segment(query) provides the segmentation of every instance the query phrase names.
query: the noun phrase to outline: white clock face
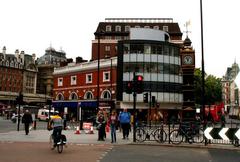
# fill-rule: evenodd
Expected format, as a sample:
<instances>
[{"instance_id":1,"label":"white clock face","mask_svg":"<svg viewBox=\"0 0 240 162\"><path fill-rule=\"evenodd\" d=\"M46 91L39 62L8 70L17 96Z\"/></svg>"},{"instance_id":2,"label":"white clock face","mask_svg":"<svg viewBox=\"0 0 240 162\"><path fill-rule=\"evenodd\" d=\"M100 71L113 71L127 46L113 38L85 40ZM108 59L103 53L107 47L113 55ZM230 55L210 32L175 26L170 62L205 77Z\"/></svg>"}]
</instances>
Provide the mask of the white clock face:
<instances>
[{"instance_id":1,"label":"white clock face","mask_svg":"<svg viewBox=\"0 0 240 162\"><path fill-rule=\"evenodd\" d=\"M191 56L187 55L188 56L184 56L183 61L184 64L188 64L188 65L193 63L193 60Z\"/></svg>"}]
</instances>

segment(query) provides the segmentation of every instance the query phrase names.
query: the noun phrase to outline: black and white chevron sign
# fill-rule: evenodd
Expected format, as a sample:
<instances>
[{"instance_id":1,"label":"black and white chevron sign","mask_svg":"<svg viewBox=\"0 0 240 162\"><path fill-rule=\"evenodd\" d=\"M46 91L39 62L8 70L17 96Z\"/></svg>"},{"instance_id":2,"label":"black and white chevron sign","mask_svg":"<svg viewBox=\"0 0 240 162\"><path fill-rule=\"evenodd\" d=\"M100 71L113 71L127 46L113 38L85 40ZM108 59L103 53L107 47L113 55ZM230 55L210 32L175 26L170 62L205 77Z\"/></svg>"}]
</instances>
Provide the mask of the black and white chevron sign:
<instances>
[{"instance_id":1,"label":"black and white chevron sign","mask_svg":"<svg viewBox=\"0 0 240 162\"><path fill-rule=\"evenodd\" d=\"M210 140L213 139L219 139L228 140L232 140L236 138L240 139L240 128L218 128L208 127L204 130L204 134L206 138Z\"/></svg>"}]
</instances>

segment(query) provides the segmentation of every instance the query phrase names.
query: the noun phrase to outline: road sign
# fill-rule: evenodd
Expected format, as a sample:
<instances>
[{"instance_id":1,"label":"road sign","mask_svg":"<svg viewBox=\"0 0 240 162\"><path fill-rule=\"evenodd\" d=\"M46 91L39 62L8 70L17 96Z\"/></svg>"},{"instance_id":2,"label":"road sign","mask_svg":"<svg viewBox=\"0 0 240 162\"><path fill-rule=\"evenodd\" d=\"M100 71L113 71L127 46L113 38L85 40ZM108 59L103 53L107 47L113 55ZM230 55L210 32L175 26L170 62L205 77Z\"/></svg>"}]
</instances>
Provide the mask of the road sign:
<instances>
[{"instance_id":1,"label":"road sign","mask_svg":"<svg viewBox=\"0 0 240 162\"><path fill-rule=\"evenodd\" d=\"M236 138L240 139L240 128L218 128L208 127L204 130L204 134L206 138L210 140L214 139L231 140L235 139Z\"/></svg>"}]
</instances>

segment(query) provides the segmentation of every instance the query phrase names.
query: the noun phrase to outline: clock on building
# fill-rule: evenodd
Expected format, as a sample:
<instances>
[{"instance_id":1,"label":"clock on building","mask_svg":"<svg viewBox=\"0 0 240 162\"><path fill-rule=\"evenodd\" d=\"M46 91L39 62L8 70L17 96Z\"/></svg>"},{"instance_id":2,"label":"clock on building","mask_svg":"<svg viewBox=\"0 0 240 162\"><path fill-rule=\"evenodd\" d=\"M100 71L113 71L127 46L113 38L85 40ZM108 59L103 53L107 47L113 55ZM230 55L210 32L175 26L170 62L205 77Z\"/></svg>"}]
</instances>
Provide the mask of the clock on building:
<instances>
[{"instance_id":1,"label":"clock on building","mask_svg":"<svg viewBox=\"0 0 240 162\"><path fill-rule=\"evenodd\" d=\"M188 55L184 56L183 60L183 64L187 65L191 65L193 63L193 59L192 56Z\"/></svg>"}]
</instances>

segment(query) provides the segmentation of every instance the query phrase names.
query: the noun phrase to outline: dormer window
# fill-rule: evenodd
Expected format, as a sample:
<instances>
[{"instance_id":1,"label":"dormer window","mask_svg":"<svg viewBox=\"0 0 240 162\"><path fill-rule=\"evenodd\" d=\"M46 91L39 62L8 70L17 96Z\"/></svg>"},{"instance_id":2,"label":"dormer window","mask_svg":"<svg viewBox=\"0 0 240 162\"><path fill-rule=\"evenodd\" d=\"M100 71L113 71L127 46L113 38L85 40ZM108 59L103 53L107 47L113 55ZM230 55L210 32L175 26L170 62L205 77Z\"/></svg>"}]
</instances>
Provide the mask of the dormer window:
<instances>
[{"instance_id":1,"label":"dormer window","mask_svg":"<svg viewBox=\"0 0 240 162\"><path fill-rule=\"evenodd\" d=\"M135 28L140 28L140 26L135 26Z\"/></svg>"},{"instance_id":2,"label":"dormer window","mask_svg":"<svg viewBox=\"0 0 240 162\"><path fill-rule=\"evenodd\" d=\"M129 32L130 30L130 26L125 26L125 32Z\"/></svg>"},{"instance_id":3,"label":"dormer window","mask_svg":"<svg viewBox=\"0 0 240 162\"><path fill-rule=\"evenodd\" d=\"M168 26L163 26L163 31L168 32Z\"/></svg>"},{"instance_id":4,"label":"dormer window","mask_svg":"<svg viewBox=\"0 0 240 162\"><path fill-rule=\"evenodd\" d=\"M107 25L106 28L106 32L111 32L111 25Z\"/></svg>"},{"instance_id":5,"label":"dormer window","mask_svg":"<svg viewBox=\"0 0 240 162\"><path fill-rule=\"evenodd\" d=\"M159 26L154 26L153 29L158 30L159 30Z\"/></svg>"},{"instance_id":6,"label":"dormer window","mask_svg":"<svg viewBox=\"0 0 240 162\"><path fill-rule=\"evenodd\" d=\"M149 26L145 26L143 27L149 29L151 27Z\"/></svg>"},{"instance_id":7,"label":"dormer window","mask_svg":"<svg viewBox=\"0 0 240 162\"><path fill-rule=\"evenodd\" d=\"M121 25L120 27L119 25L115 27L115 31L117 32L121 32Z\"/></svg>"}]
</instances>

